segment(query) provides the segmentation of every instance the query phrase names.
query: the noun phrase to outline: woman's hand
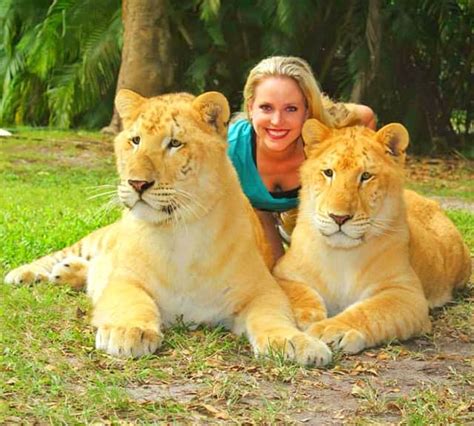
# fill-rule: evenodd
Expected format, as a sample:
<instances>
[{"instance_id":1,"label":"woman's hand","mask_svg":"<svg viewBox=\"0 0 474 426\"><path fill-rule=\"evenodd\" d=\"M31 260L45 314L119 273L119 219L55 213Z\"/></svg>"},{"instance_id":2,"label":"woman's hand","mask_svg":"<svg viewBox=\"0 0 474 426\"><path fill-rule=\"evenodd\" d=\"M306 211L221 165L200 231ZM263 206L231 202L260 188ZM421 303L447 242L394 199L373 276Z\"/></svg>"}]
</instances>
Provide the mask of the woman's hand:
<instances>
[{"instance_id":1,"label":"woman's hand","mask_svg":"<svg viewBox=\"0 0 474 426\"><path fill-rule=\"evenodd\" d=\"M369 107L365 105L359 104L353 104L353 109L359 119L361 124L371 129L375 130L376 126L376 119L374 111Z\"/></svg>"}]
</instances>

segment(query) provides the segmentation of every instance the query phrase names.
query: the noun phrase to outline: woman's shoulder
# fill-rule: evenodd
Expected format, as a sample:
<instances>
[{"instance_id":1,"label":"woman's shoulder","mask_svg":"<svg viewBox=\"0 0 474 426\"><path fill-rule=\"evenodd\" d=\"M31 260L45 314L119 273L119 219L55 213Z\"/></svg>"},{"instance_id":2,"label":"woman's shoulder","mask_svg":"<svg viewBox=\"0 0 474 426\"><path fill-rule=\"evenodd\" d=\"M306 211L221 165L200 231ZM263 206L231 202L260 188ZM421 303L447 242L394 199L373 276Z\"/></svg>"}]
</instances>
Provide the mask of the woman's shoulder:
<instances>
[{"instance_id":1,"label":"woman's shoulder","mask_svg":"<svg viewBox=\"0 0 474 426\"><path fill-rule=\"evenodd\" d=\"M241 137L242 136L247 136L251 134L252 127L250 122L240 114L236 119L232 119L229 126L228 131L228 139Z\"/></svg>"},{"instance_id":2,"label":"woman's shoulder","mask_svg":"<svg viewBox=\"0 0 474 426\"><path fill-rule=\"evenodd\" d=\"M251 140L252 134L252 127L250 122L246 119L240 119L233 122L229 125L227 138L229 145L229 152L232 153L236 151L240 151L247 148L247 145L251 146L249 142Z\"/></svg>"}]
</instances>

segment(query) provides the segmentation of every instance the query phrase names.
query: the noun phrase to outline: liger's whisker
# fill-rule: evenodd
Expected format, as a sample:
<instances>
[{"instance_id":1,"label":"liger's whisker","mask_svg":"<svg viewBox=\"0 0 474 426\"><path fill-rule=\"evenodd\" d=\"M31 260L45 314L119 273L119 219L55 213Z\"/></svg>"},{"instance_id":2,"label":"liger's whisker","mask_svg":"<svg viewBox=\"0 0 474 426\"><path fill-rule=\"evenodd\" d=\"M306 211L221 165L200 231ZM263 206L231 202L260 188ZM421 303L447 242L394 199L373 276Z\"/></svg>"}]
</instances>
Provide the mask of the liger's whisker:
<instances>
[{"instance_id":1,"label":"liger's whisker","mask_svg":"<svg viewBox=\"0 0 474 426\"><path fill-rule=\"evenodd\" d=\"M116 194L116 193L115 189L114 191L110 191L93 195L87 198L87 200L92 200L97 198L104 197L112 196Z\"/></svg>"},{"instance_id":2,"label":"liger's whisker","mask_svg":"<svg viewBox=\"0 0 474 426\"><path fill-rule=\"evenodd\" d=\"M176 192L178 197L181 196L186 199L190 201L198 207L204 211L207 211L207 209L203 203L194 195L193 195L186 191L181 189L177 189Z\"/></svg>"},{"instance_id":3,"label":"liger's whisker","mask_svg":"<svg viewBox=\"0 0 474 426\"><path fill-rule=\"evenodd\" d=\"M105 203L101 206L99 208L94 216L102 220L102 219L116 208L121 207L121 203L119 199L116 197L112 197L109 201Z\"/></svg>"},{"instance_id":4,"label":"liger's whisker","mask_svg":"<svg viewBox=\"0 0 474 426\"><path fill-rule=\"evenodd\" d=\"M116 185L109 184L105 184L103 185L91 186L84 188L89 192L96 192L101 190L106 189L116 188L118 186Z\"/></svg>"}]
</instances>

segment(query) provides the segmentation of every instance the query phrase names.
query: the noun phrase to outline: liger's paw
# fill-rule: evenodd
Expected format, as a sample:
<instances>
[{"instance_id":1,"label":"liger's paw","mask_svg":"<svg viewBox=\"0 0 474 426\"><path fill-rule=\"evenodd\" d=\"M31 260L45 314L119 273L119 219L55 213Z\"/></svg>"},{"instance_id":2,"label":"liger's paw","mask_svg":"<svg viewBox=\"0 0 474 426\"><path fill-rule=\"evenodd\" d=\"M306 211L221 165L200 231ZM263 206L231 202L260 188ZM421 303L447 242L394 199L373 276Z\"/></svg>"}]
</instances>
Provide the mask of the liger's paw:
<instances>
[{"instance_id":1,"label":"liger's paw","mask_svg":"<svg viewBox=\"0 0 474 426\"><path fill-rule=\"evenodd\" d=\"M67 284L76 289L79 289L85 286L89 267L89 262L81 257L71 256L53 266L52 270L49 276L49 281L59 284Z\"/></svg>"},{"instance_id":2,"label":"liger's paw","mask_svg":"<svg viewBox=\"0 0 474 426\"><path fill-rule=\"evenodd\" d=\"M313 323L327 318L327 312L323 300L317 291L313 288L300 282L277 278L277 280L289 299L293 312L294 317L297 325L300 330L305 330Z\"/></svg>"},{"instance_id":3,"label":"liger's paw","mask_svg":"<svg viewBox=\"0 0 474 426\"><path fill-rule=\"evenodd\" d=\"M369 345L363 333L353 328L338 323L334 323L330 320L324 320L312 325L307 331L311 335L321 339L324 342L331 345L335 349L341 350L342 352L350 354L355 354L361 351Z\"/></svg>"},{"instance_id":4,"label":"liger's paw","mask_svg":"<svg viewBox=\"0 0 474 426\"><path fill-rule=\"evenodd\" d=\"M4 279L5 283L18 285L25 284L31 284L41 282L45 282L49 281L49 274L44 268L30 264L28 264L19 267L9 272Z\"/></svg>"},{"instance_id":5,"label":"liger's paw","mask_svg":"<svg viewBox=\"0 0 474 426\"><path fill-rule=\"evenodd\" d=\"M331 351L325 343L304 333L298 333L290 338L276 337L267 339L267 344L263 345L263 349L256 352L266 354L275 353L279 353L283 355L285 359L307 366L309 365L322 366L327 364L331 361L332 357Z\"/></svg>"},{"instance_id":6,"label":"liger's paw","mask_svg":"<svg viewBox=\"0 0 474 426\"><path fill-rule=\"evenodd\" d=\"M293 311L295 319L297 325L300 330L305 330L312 324L319 321L326 319L327 315L325 309L322 309L319 305L315 306L302 308L294 307Z\"/></svg>"},{"instance_id":7,"label":"liger's paw","mask_svg":"<svg viewBox=\"0 0 474 426\"><path fill-rule=\"evenodd\" d=\"M163 337L161 331L154 329L144 329L140 327L122 327L102 326L98 328L96 335L96 348L104 351L113 356L120 357L129 357L136 358L147 355L153 354L161 344Z\"/></svg>"},{"instance_id":8,"label":"liger's paw","mask_svg":"<svg viewBox=\"0 0 474 426\"><path fill-rule=\"evenodd\" d=\"M289 358L302 365L308 365L323 366L327 364L331 361L332 357L331 351L325 343L320 340L313 338L305 333L301 333L289 340L287 346L287 351Z\"/></svg>"}]
</instances>

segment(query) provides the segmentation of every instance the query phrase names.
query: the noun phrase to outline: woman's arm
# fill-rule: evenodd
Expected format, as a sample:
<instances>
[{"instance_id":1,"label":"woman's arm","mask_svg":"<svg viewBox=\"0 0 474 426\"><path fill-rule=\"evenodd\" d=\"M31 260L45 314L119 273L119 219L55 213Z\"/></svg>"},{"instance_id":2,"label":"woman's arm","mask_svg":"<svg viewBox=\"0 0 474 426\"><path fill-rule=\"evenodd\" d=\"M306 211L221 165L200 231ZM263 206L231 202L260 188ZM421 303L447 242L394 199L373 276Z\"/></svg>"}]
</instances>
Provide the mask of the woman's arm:
<instances>
[{"instance_id":1,"label":"woman's arm","mask_svg":"<svg viewBox=\"0 0 474 426\"><path fill-rule=\"evenodd\" d=\"M330 116L332 123L329 123L330 126L340 128L352 125L360 124L375 130L376 126L376 119L374 111L370 107L361 104L349 103L335 102L327 96L323 96L323 106Z\"/></svg>"},{"instance_id":2,"label":"woman's arm","mask_svg":"<svg viewBox=\"0 0 474 426\"><path fill-rule=\"evenodd\" d=\"M272 213L271 212L254 209L261 223L267 239L271 247L274 263L284 254L284 250L281 238L278 231L276 221Z\"/></svg>"}]
</instances>

